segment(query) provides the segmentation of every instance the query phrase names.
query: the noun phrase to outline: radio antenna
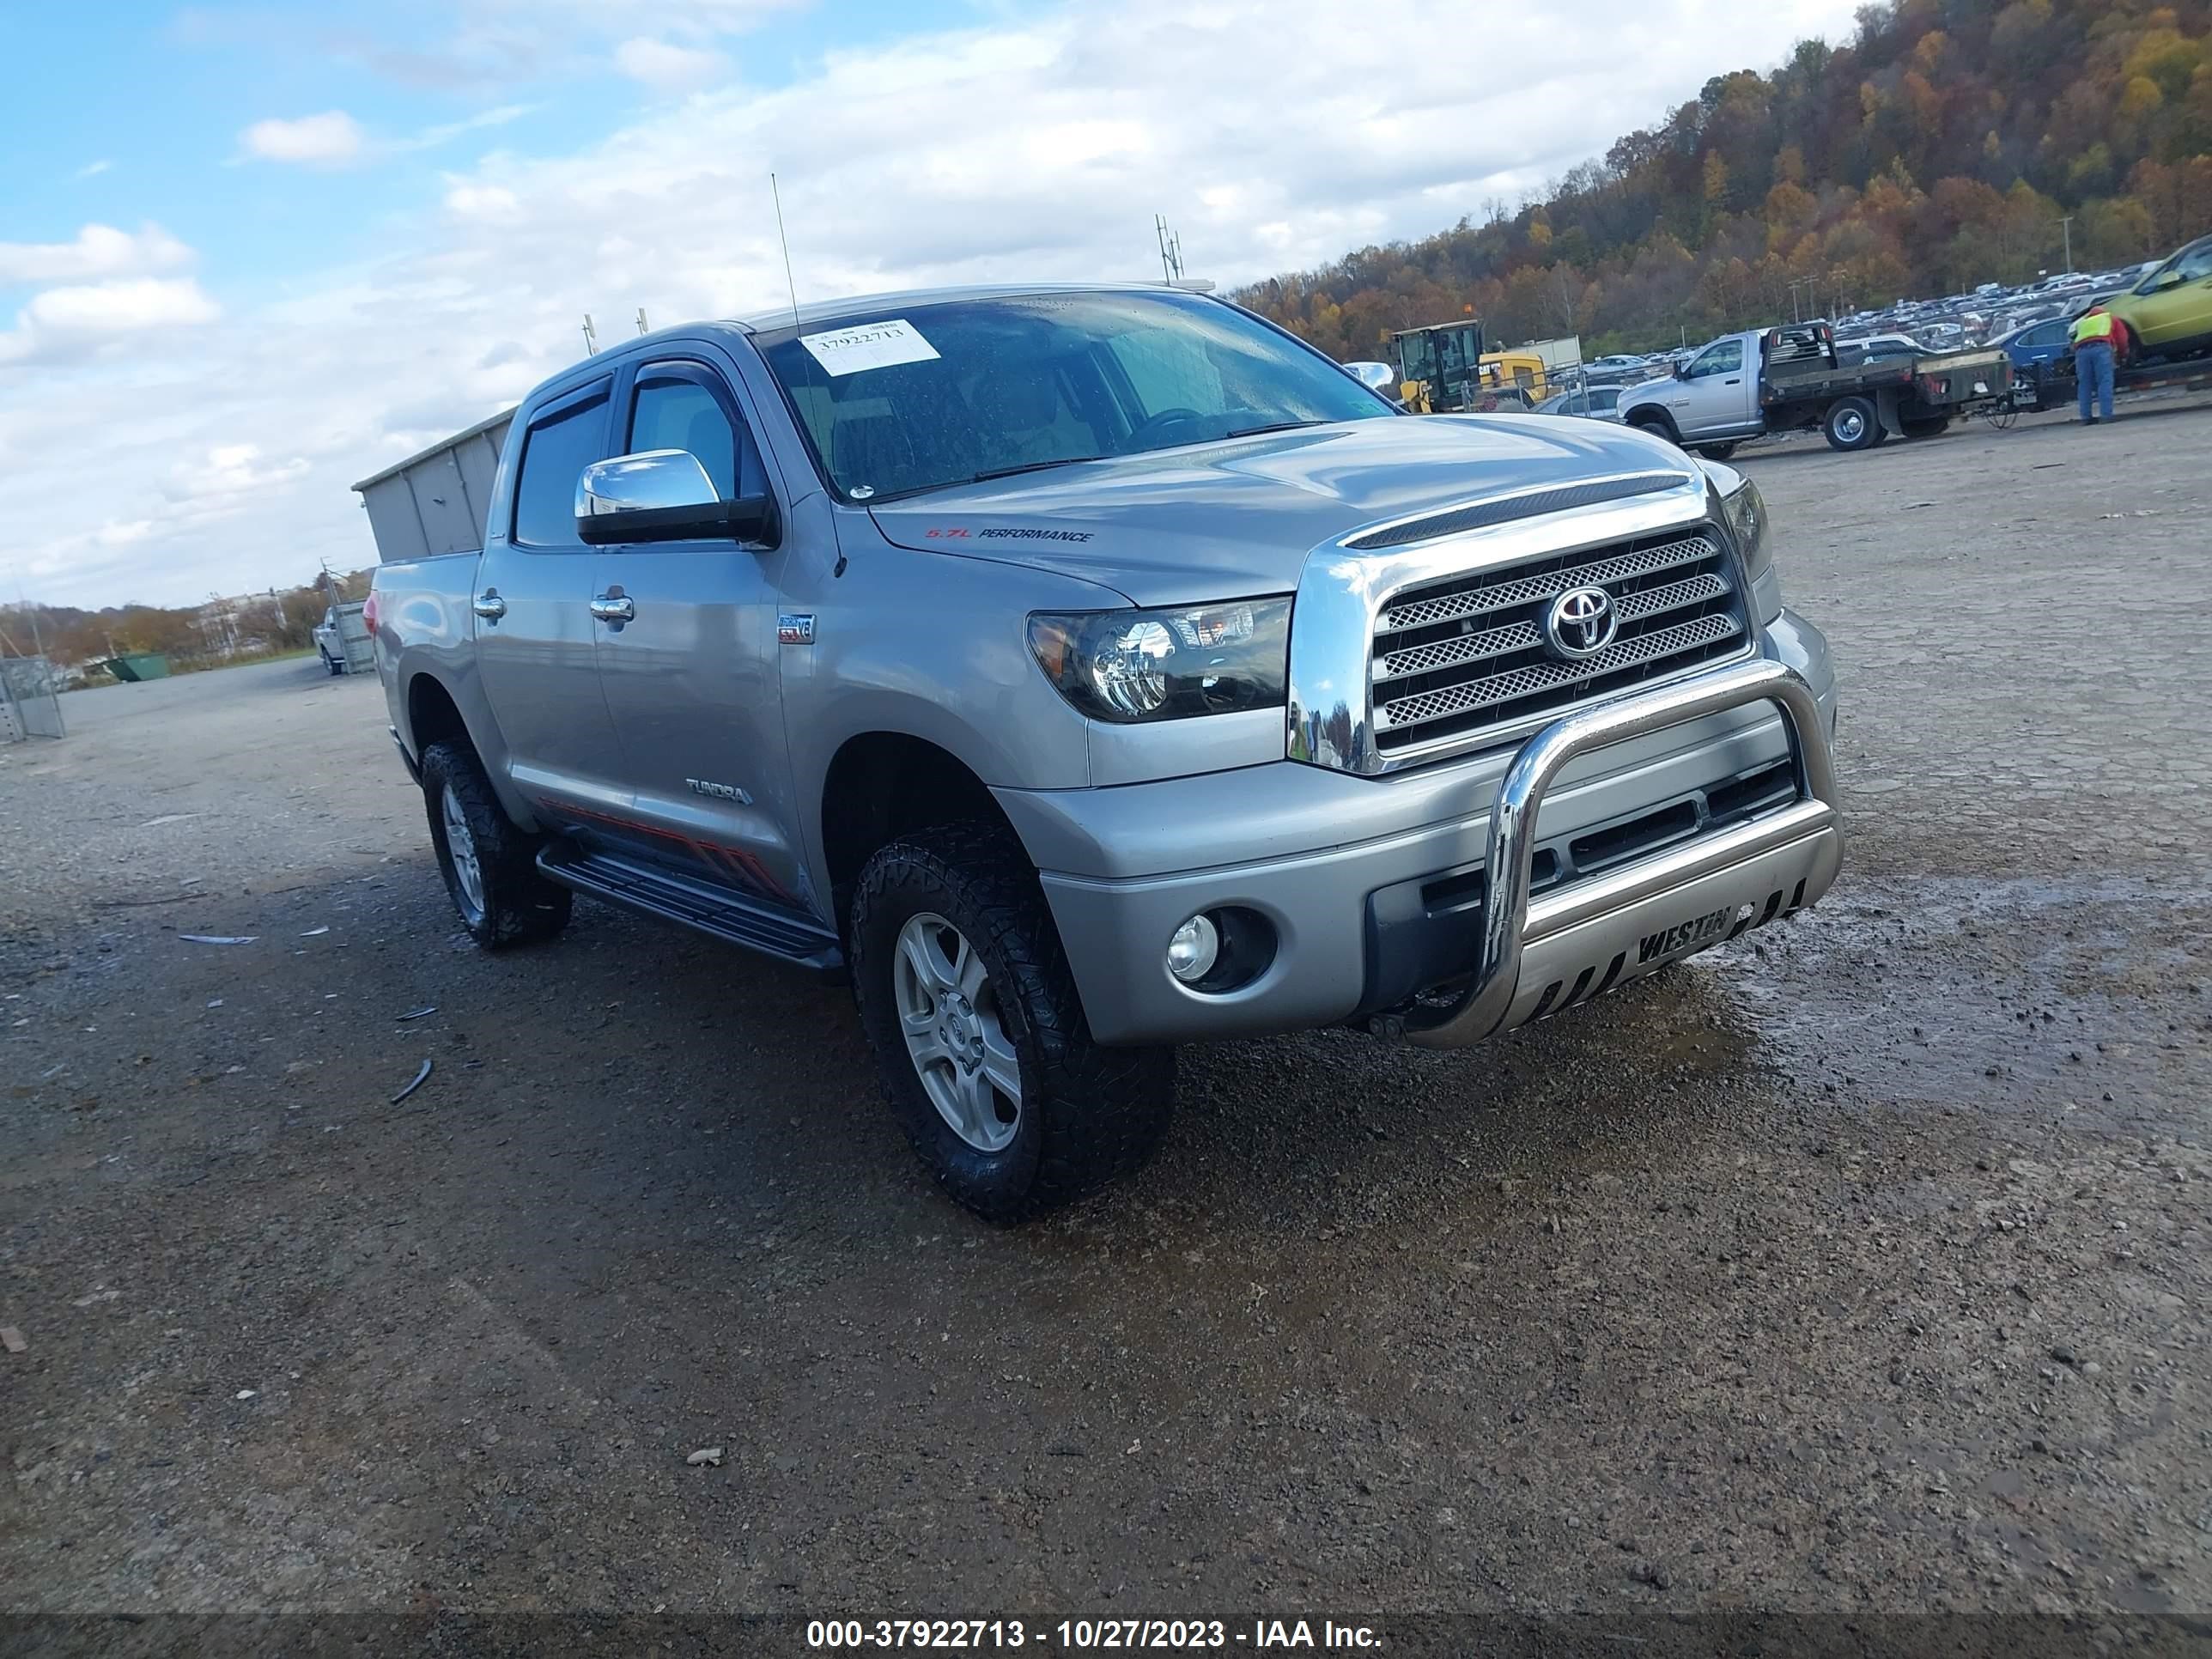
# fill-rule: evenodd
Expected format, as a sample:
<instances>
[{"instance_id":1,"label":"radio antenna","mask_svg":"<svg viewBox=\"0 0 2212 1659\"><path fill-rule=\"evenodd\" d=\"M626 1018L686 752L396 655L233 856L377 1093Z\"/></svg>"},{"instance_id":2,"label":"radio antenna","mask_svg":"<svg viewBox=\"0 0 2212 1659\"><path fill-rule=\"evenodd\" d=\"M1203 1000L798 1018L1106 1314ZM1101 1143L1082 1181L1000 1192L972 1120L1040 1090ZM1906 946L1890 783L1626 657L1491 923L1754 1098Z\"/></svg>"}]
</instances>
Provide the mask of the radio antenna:
<instances>
[{"instance_id":1,"label":"radio antenna","mask_svg":"<svg viewBox=\"0 0 2212 1659\"><path fill-rule=\"evenodd\" d=\"M790 295L793 328L799 327L799 307L792 270L787 239L785 230L775 173L772 170L770 175L771 189L783 258L787 270L787 282Z\"/></svg>"}]
</instances>

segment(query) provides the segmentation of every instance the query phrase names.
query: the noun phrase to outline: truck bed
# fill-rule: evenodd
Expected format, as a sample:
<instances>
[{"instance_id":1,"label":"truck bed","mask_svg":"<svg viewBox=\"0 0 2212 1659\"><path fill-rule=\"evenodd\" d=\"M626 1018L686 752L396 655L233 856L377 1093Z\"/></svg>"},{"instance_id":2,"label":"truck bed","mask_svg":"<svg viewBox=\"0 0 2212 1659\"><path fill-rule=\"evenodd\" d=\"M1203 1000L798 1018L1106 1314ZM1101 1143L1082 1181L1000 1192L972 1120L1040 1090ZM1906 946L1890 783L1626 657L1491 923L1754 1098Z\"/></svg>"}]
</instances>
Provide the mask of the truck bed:
<instances>
[{"instance_id":1,"label":"truck bed","mask_svg":"<svg viewBox=\"0 0 2212 1659\"><path fill-rule=\"evenodd\" d=\"M1772 366L1761 378L1761 405L1770 410L1781 404L1817 402L1823 406L1838 398L1855 395L1870 396L1881 388L1909 386L1920 359L1894 356L1846 367L1818 360Z\"/></svg>"},{"instance_id":2,"label":"truck bed","mask_svg":"<svg viewBox=\"0 0 2212 1659\"><path fill-rule=\"evenodd\" d=\"M1770 420L1795 412L1804 416L1823 410L1839 398L1859 396L1873 398L1887 391L1909 398L1914 414L1954 413L1969 404L2008 395L2011 377L2010 358L2001 349L1986 349L1910 357L1881 358L1847 368L1819 360L1775 365L1761 380L1761 404Z\"/></svg>"}]
</instances>

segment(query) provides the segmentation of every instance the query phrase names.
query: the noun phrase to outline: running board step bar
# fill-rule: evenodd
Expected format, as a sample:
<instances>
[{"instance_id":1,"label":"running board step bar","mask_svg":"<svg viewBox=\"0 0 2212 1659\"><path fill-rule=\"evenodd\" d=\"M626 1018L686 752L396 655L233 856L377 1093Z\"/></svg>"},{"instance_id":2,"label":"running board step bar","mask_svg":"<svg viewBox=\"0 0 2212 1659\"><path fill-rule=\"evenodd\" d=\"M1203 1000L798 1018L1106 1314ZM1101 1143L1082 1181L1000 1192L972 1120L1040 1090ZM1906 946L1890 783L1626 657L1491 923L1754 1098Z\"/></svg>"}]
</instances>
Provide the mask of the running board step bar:
<instances>
[{"instance_id":1,"label":"running board step bar","mask_svg":"<svg viewBox=\"0 0 2212 1659\"><path fill-rule=\"evenodd\" d=\"M545 877L587 896L688 927L715 939L827 975L842 975L847 964L836 937L814 924L712 886L556 838L541 851L536 863Z\"/></svg>"}]
</instances>

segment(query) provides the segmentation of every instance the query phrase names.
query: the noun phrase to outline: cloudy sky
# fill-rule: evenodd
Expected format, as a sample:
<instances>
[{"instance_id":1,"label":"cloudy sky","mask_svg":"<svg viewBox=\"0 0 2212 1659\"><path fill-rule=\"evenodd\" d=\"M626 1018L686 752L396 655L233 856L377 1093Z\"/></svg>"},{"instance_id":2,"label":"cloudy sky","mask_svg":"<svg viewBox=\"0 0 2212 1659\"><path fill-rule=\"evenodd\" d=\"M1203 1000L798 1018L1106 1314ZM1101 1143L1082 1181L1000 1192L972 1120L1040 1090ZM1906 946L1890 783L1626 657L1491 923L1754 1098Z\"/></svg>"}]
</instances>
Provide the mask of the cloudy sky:
<instances>
[{"instance_id":1,"label":"cloudy sky","mask_svg":"<svg viewBox=\"0 0 2212 1659\"><path fill-rule=\"evenodd\" d=\"M584 313L611 339L635 325L767 310L785 295L767 176L778 173L802 298L981 278L1077 279L1155 275L1154 212L1180 229L1188 270L1229 284L1447 226L1495 195L1514 200L1734 67L1771 67L1803 35L1845 36L1856 0L1573 0L1554 7L1433 0L403 0L191 6L106 1L25 9L9 27L9 89L0 140L0 595L78 604L192 602L372 562L374 550L352 482L505 405L581 353Z\"/></svg>"}]
</instances>

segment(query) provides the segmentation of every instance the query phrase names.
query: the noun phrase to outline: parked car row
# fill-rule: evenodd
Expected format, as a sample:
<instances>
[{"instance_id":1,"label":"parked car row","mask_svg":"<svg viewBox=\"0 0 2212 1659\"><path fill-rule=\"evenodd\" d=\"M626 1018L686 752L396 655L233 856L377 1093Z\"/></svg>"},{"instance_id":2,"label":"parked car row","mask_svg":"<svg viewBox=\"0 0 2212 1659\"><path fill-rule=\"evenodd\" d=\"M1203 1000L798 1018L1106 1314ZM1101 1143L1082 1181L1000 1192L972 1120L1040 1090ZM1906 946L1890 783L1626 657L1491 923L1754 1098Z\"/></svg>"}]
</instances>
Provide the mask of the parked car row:
<instances>
[{"instance_id":1,"label":"parked car row","mask_svg":"<svg viewBox=\"0 0 2212 1659\"><path fill-rule=\"evenodd\" d=\"M1988 348L2004 353L2007 393L2024 406L2045 407L2046 382L2065 374L2074 321L2094 303L2105 302L2120 324L2124 360L2153 367L2212 352L2212 235L2185 245L2166 258L2095 273L2069 272L2010 289L1989 282L1966 294L1853 313L1832 325L1832 366L1838 370L1896 368L1911 381L1919 363ZM1555 372L1540 401L1505 391L1484 400L1484 408L1622 422L1625 404L1641 404L1675 422L1684 409L1704 408L1695 389L1703 380L1739 389L1747 386L1739 356L1733 372L1718 367L1738 337L1726 337L1701 349L1598 356L1571 377ZM1736 410L1731 396L1729 418L1711 434L1730 445L1757 426L1773 424L1773 411ZM1936 418L1931 410L1862 424L1856 431L1893 434ZM1971 381L1992 384L1987 367L1966 376L1967 390L1940 400L1977 405L1996 394L1971 391ZM1370 385L1382 390L1393 371L1380 363L1346 365ZM1831 329L1819 321L1790 328ZM1831 442L1855 447L1830 431Z\"/></svg>"}]
</instances>

